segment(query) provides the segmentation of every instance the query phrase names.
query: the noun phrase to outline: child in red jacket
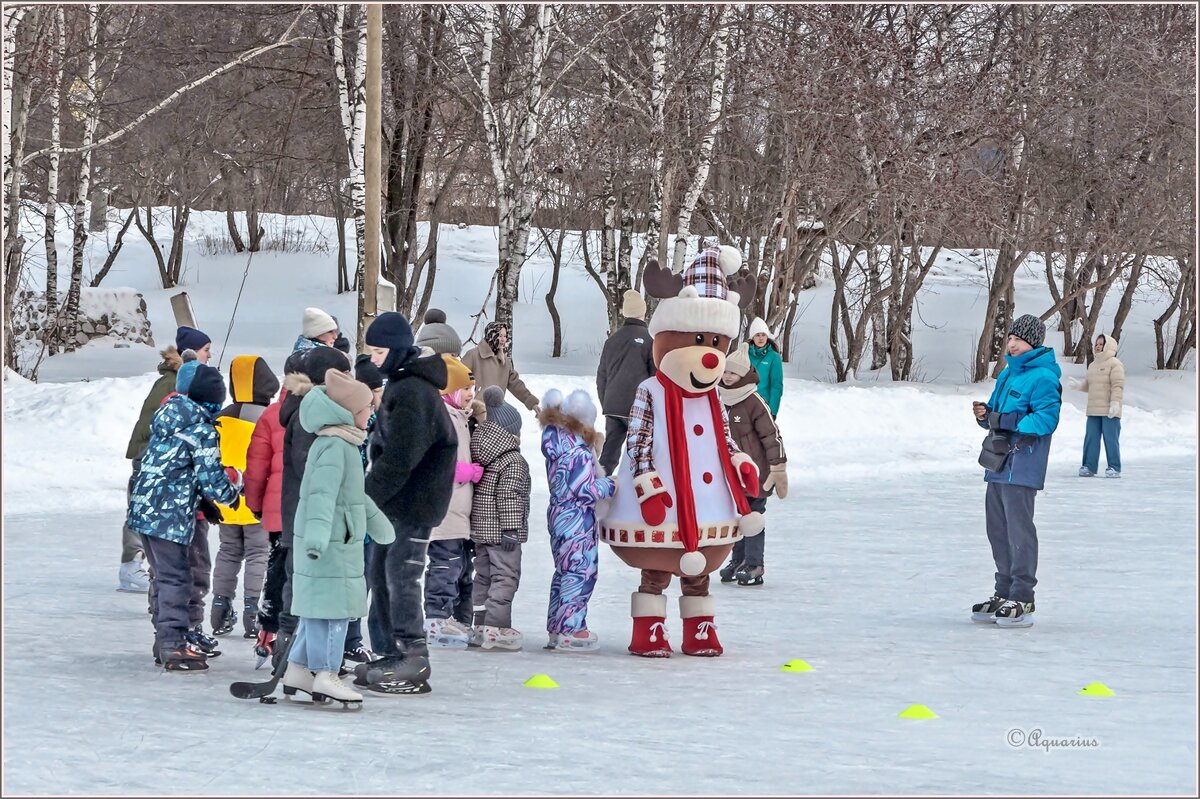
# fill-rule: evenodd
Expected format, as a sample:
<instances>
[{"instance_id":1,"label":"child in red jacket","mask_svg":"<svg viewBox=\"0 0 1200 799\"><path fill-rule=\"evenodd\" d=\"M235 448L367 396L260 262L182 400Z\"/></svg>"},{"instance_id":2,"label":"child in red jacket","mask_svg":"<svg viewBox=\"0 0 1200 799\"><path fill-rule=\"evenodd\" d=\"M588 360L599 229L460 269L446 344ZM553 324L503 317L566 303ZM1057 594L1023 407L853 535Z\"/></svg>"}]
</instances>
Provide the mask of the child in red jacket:
<instances>
[{"instance_id":1,"label":"child in red jacket","mask_svg":"<svg viewBox=\"0 0 1200 799\"><path fill-rule=\"evenodd\" d=\"M271 547L258 613L259 631L255 652L261 658L269 657L271 645L278 631L279 614L282 604L282 589L285 578L286 550L278 545L283 527L281 510L284 428L280 422L280 408L285 397L309 380L302 370L307 350L298 350L285 361L283 386L277 400L265 409L256 424L247 452L244 495L249 509L261 519L261 524L268 534Z\"/></svg>"}]
</instances>

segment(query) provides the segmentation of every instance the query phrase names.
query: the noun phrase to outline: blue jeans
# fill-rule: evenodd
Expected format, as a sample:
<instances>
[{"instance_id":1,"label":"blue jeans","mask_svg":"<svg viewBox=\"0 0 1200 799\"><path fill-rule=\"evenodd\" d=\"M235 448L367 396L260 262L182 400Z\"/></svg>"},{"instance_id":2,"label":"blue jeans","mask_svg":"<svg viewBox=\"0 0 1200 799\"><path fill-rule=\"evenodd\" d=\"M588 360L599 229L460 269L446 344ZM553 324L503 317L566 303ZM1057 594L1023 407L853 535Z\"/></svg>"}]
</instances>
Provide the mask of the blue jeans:
<instances>
[{"instance_id":1,"label":"blue jeans","mask_svg":"<svg viewBox=\"0 0 1200 799\"><path fill-rule=\"evenodd\" d=\"M289 661L305 667L314 672L324 671L337 673L343 659L343 648L349 619L336 620L301 618L288 657Z\"/></svg>"},{"instance_id":2,"label":"blue jeans","mask_svg":"<svg viewBox=\"0 0 1200 799\"><path fill-rule=\"evenodd\" d=\"M1094 416L1088 415L1083 450L1083 465L1095 474L1098 470L1101 440L1103 440L1104 448L1108 467L1120 472L1121 466L1119 443L1121 424L1120 418L1112 418L1104 416Z\"/></svg>"}]
</instances>

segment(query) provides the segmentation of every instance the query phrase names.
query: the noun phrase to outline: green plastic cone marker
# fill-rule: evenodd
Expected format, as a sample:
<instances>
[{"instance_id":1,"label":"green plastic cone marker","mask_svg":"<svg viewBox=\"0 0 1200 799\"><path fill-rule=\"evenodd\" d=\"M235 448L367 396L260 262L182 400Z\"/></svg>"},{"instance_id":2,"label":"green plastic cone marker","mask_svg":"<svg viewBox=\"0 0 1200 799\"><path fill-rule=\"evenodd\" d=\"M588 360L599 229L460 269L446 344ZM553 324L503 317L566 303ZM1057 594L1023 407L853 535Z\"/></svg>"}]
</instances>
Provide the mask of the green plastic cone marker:
<instances>
[{"instance_id":1,"label":"green plastic cone marker","mask_svg":"<svg viewBox=\"0 0 1200 799\"><path fill-rule=\"evenodd\" d=\"M933 719L938 717L935 713L926 706L921 704L913 704L897 715L902 718L915 719Z\"/></svg>"},{"instance_id":2,"label":"green plastic cone marker","mask_svg":"<svg viewBox=\"0 0 1200 799\"><path fill-rule=\"evenodd\" d=\"M555 681L547 675L543 674L536 674L528 679L522 684L526 687L540 689L554 689L560 687Z\"/></svg>"},{"instance_id":3,"label":"green plastic cone marker","mask_svg":"<svg viewBox=\"0 0 1200 799\"><path fill-rule=\"evenodd\" d=\"M805 661L801 659L788 661L785 665L781 666L779 670L787 672L806 672L813 671L813 668Z\"/></svg>"},{"instance_id":4,"label":"green plastic cone marker","mask_svg":"<svg viewBox=\"0 0 1200 799\"><path fill-rule=\"evenodd\" d=\"M1089 696L1111 697L1116 695L1113 691L1103 683L1099 682L1092 682L1080 690L1078 694Z\"/></svg>"}]
</instances>

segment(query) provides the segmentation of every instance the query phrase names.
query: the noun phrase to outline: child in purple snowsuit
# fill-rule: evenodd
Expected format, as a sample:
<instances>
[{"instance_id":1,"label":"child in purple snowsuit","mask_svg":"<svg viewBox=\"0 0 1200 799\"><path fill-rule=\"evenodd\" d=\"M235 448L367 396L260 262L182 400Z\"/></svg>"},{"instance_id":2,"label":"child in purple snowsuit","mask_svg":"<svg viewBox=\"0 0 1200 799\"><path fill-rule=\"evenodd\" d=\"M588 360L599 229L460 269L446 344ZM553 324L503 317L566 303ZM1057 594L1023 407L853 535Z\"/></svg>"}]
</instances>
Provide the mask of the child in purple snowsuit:
<instances>
[{"instance_id":1,"label":"child in purple snowsuit","mask_svg":"<svg viewBox=\"0 0 1200 799\"><path fill-rule=\"evenodd\" d=\"M598 647L597 636L586 628L587 606L596 583L598 554L596 508L598 502L614 495L614 484L597 462L604 437L593 428L598 412L587 391L576 390L564 399L560 391L551 390L543 398L539 420L543 426L542 452L545 457L549 487L548 527L555 566L547 614L548 649L559 651L595 651Z\"/></svg>"}]
</instances>

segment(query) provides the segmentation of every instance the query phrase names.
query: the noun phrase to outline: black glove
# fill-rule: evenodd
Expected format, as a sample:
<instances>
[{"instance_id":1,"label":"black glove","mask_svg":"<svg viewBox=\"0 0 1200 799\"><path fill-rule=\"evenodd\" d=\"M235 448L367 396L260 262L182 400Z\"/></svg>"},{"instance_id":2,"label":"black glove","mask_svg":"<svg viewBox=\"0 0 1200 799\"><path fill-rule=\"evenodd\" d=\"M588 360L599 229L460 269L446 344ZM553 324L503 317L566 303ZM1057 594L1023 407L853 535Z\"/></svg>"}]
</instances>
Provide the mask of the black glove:
<instances>
[{"instance_id":1,"label":"black glove","mask_svg":"<svg viewBox=\"0 0 1200 799\"><path fill-rule=\"evenodd\" d=\"M501 537L501 545L504 551L509 552L517 550L519 546L519 533L513 529L508 531L503 531Z\"/></svg>"},{"instance_id":2,"label":"black glove","mask_svg":"<svg viewBox=\"0 0 1200 799\"><path fill-rule=\"evenodd\" d=\"M220 524L222 521L222 515L220 510L215 503L206 497L201 496L198 508L205 520L212 524Z\"/></svg>"},{"instance_id":3,"label":"black glove","mask_svg":"<svg viewBox=\"0 0 1200 799\"><path fill-rule=\"evenodd\" d=\"M332 347L348 355L350 354L350 344L346 336L339 331L337 338L333 342Z\"/></svg>"}]
</instances>

